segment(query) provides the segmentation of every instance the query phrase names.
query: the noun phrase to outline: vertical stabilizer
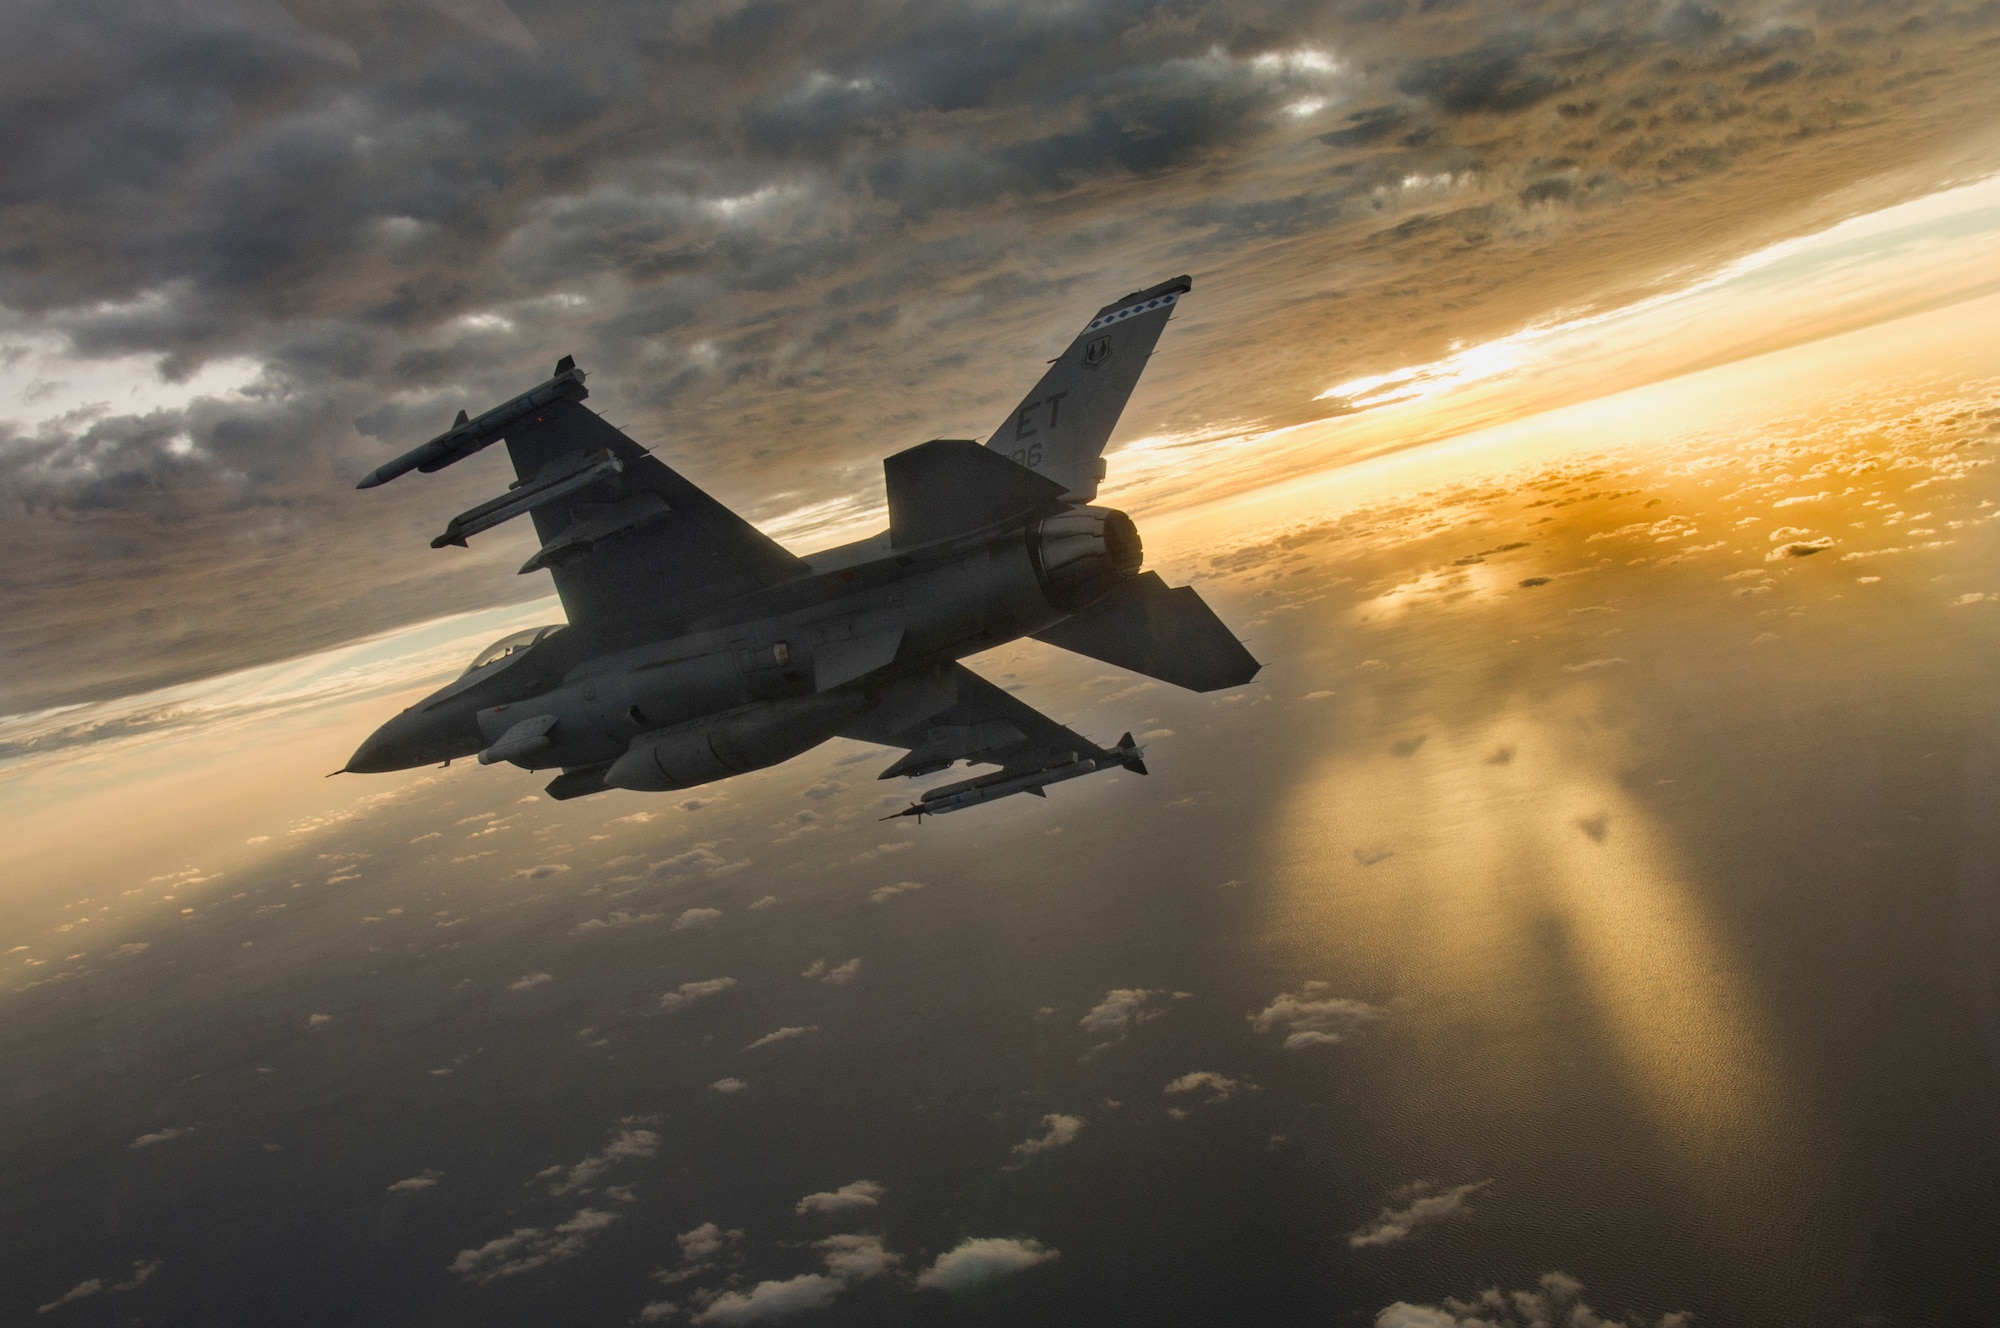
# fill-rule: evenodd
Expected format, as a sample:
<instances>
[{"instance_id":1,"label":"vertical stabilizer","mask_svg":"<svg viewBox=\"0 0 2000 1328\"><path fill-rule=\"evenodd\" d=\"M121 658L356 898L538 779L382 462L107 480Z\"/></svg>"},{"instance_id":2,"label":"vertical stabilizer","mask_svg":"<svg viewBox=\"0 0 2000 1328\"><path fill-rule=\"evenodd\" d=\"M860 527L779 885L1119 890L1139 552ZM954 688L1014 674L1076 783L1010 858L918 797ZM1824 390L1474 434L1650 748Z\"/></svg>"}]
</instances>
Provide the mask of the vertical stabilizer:
<instances>
[{"instance_id":1,"label":"vertical stabilizer","mask_svg":"<svg viewBox=\"0 0 2000 1328\"><path fill-rule=\"evenodd\" d=\"M1183 275L1104 306L988 440L987 446L1064 487L1071 502L1091 502L1102 476L1102 452L1177 301L1191 289L1191 279Z\"/></svg>"}]
</instances>

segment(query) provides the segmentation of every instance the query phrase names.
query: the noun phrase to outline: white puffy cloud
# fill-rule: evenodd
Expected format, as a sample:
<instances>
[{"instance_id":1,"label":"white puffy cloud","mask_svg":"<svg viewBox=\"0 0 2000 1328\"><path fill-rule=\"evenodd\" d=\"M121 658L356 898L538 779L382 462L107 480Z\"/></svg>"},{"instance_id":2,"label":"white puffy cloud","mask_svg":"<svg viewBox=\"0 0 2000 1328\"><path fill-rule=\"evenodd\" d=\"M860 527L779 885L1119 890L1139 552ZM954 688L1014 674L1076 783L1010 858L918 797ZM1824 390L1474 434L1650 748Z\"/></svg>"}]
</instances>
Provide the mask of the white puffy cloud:
<instances>
[{"instance_id":1,"label":"white puffy cloud","mask_svg":"<svg viewBox=\"0 0 2000 1328\"><path fill-rule=\"evenodd\" d=\"M419 1175L399 1180L388 1185L385 1190L387 1194L417 1192L433 1187L445 1173L438 1170L427 1169Z\"/></svg>"},{"instance_id":2,"label":"white puffy cloud","mask_svg":"<svg viewBox=\"0 0 2000 1328\"><path fill-rule=\"evenodd\" d=\"M850 1284L879 1276L901 1262L901 1256L888 1251L880 1236L857 1234L840 1234L815 1242L814 1248L821 1250L826 1266L833 1275Z\"/></svg>"},{"instance_id":3,"label":"white puffy cloud","mask_svg":"<svg viewBox=\"0 0 2000 1328\"><path fill-rule=\"evenodd\" d=\"M148 1147L173 1140L193 1132L194 1126L170 1127L162 1130L141 1135L133 1140L127 1147L134 1149Z\"/></svg>"},{"instance_id":4,"label":"white puffy cloud","mask_svg":"<svg viewBox=\"0 0 2000 1328\"><path fill-rule=\"evenodd\" d=\"M1205 1100L1211 1105L1226 1101L1244 1086L1243 1082L1211 1071L1198 1071L1182 1075L1167 1084L1163 1091L1168 1094L1180 1094L1206 1091L1213 1095Z\"/></svg>"},{"instance_id":5,"label":"white puffy cloud","mask_svg":"<svg viewBox=\"0 0 2000 1328\"><path fill-rule=\"evenodd\" d=\"M747 1292L727 1291L694 1316L693 1322L700 1325L737 1325L770 1322L829 1307L846 1285L832 1276L808 1273L783 1281L762 1281Z\"/></svg>"},{"instance_id":6,"label":"white puffy cloud","mask_svg":"<svg viewBox=\"0 0 2000 1328\"><path fill-rule=\"evenodd\" d=\"M652 874L680 878L699 876L717 879L745 870L751 865L748 859L730 860L715 851L718 845L715 841L695 845L687 851L650 864L649 870Z\"/></svg>"},{"instance_id":7,"label":"white puffy cloud","mask_svg":"<svg viewBox=\"0 0 2000 1328\"><path fill-rule=\"evenodd\" d=\"M635 1159L653 1157L662 1141L658 1133L640 1126L646 1118L631 1117L621 1121L619 1130L605 1149L567 1168L555 1165L538 1173L536 1179L549 1181L548 1193L553 1196L565 1195L588 1187L619 1163Z\"/></svg>"},{"instance_id":8,"label":"white puffy cloud","mask_svg":"<svg viewBox=\"0 0 2000 1328\"><path fill-rule=\"evenodd\" d=\"M913 841L906 839L892 842L879 843L872 848L855 855L851 861L859 863L877 861L884 857L902 853L915 847Z\"/></svg>"},{"instance_id":9,"label":"white puffy cloud","mask_svg":"<svg viewBox=\"0 0 2000 1328\"><path fill-rule=\"evenodd\" d=\"M882 886L869 891L869 902L879 905L897 896L927 888L924 882L904 881L889 885Z\"/></svg>"},{"instance_id":10,"label":"white puffy cloud","mask_svg":"<svg viewBox=\"0 0 2000 1328\"><path fill-rule=\"evenodd\" d=\"M801 1199L794 1208L797 1213L832 1212L877 1206L886 1189L875 1181L857 1180L830 1192L816 1192Z\"/></svg>"},{"instance_id":11,"label":"white puffy cloud","mask_svg":"<svg viewBox=\"0 0 2000 1328\"><path fill-rule=\"evenodd\" d=\"M1086 1123L1081 1117L1063 1114L1048 1114L1041 1119L1046 1131L1038 1138L1032 1138L1015 1145L1011 1151L1025 1164L1026 1160L1037 1154L1065 1146L1074 1141Z\"/></svg>"},{"instance_id":12,"label":"white puffy cloud","mask_svg":"<svg viewBox=\"0 0 2000 1328\"><path fill-rule=\"evenodd\" d=\"M1376 1321L1377 1328L1457 1328L1463 1321L1439 1307L1397 1302L1377 1313ZM1473 1319L1472 1324L1483 1326L1483 1321Z\"/></svg>"},{"instance_id":13,"label":"white puffy cloud","mask_svg":"<svg viewBox=\"0 0 2000 1328\"><path fill-rule=\"evenodd\" d=\"M659 999L659 1006L663 1011L674 1012L714 996L736 985L736 981L732 976L682 983L676 991L663 994Z\"/></svg>"},{"instance_id":14,"label":"white puffy cloud","mask_svg":"<svg viewBox=\"0 0 2000 1328\"><path fill-rule=\"evenodd\" d=\"M858 975L863 961L858 956L836 966L828 967L824 960L817 960L801 975L829 985L842 986L850 984Z\"/></svg>"},{"instance_id":15,"label":"white puffy cloud","mask_svg":"<svg viewBox=\"0 0 2000 1328\"><path fill-rule=\"evenodd\" d=\"M738 1077L730 1076L711 1082L708 1086L711 1090L725 1094L731 1094L745 1090L748 1086L748 1082Z\"/></svg>"},{"instance_id":16,"label":"white puffy cloud","mask_svg":"<svg viewBox=\"0 0 2000 1328\"><path fill-rule=\"evenodd\" d=\"M592 918L578 924L576 931L580 933L586 933L608 929L656 922L664 916L659 913L633 913L622 911L613 911L605 919Z\"/></svg>"},{"instance_id":17,"label":"white puffy cloud","mask_svg":"<svg viewBox=\"0 0 2000 1328\"><path fill-rule=\"evenodd\" d=\"M37 1306L37 1314L47 1314L63 1306L99 1295L127 1292L137 1289L153 1276L163 1266L160 1260L135 1262L130 1273L122 1279L91 1278L79 1283L57 1299Z\"/></svg>"},{"instance_id":18,"label":"white puffy cloud","mask_svg":"<svg viewBox=\"0 0 2000 1328\"><path fill-rule=\"evenodd\" d=\"M512 873L514 879L537 881L547 879L556 875L569 872L571 868L568 864L558 863L546 863L519 869Z\"/></svg>"},{"instance_id":19,"label":"white puffy cloud","mask_svg":"<svg viewBox=\"0 0 2000 1328\"><path fill-rule=\"evenodd\" d=\"M730 1242L741 1237L741 1231L725 1231L711 1220L675 1237L684 1261L697 1262L711 1258L718 1253Z\"/></svg>"},{"instance_id":20,"label":"white puffy cloud","mask_svg":"<svg viewBox=\"0 0 2000 1328\"><path fill-rule=\"evenodd\" d=\"M1251 1017L1254 1028L1261 1033L1282 1029L1285 1034L1282 1044L1285 1050L1294 1051L1307 1047L1335 1043L1366 1025L1387 1017L1389 1010L1359 1000L1332 996L1330 984L1322 981L1307 981L1298 992L1280 994L1262 1011Z\"/></svg>"},{"instance_id":21,"label":"white puffy cloud","mask_svg":"<svg viewBox=\"0 0 2000 1328\"><path fill-rule=\"evenodd\" d=\"M1491 1179L1465 1184L1443 1191L1430 1182L1420 1179L1391 1193L1391 1205L1384 1207L1376 1217L1349 1236L1350 1247L1359 1248L1391 1244L1407 1239L1420 1227L1470 1213L1469 1199L1492 1184Z\"/></svg>"},{"instance_id":22,"label":"white puffy cloud","mask_svg":"<svg viewBox=\"0 0 2000 1328\"><path fill-rule=\"evenodd\" d=\"M742 1239L743 1231L735 1229L725 1230L710 1220L676 1237L682 1260L680 1267L655 1271L653 1278L664 1284L680 1283L707 1273L715 1267L717 1257ZM677 1307L669 1305L659 1317L674 1311Z\"/></svg>"},{"instance_id":23,"label":"white puffy cloud","mask_svg":"<svg viewBox=\"0 0 2000 1328\"><path fill-rule=\"evenodd\" d=\"M549 982L553 979L550 974L542 972L525 975L508 985L509 991L524 991Z\"/></svg>"},{"instance_id":24,"label":"white puffy cloud","mask_svg":"<svg viewBox=\"0 0 2000 1328\"><path fill-rule=\"evenodd\" d=\"M447 1269L469 1283L484 1284L523 1273L579 1255L591 1240L618 1219L615 1213L585 1207L570 1218L550 1229L523 1227L476 1248L461 1250Z\"/></svg>"},{"instance_id":25,"label":"white puffy cloud","mask_svg":"<svg viewBox=\"0 0 2000 1328\"><path fill-rule=\"evenodd\" d=\"M784 1280L766 1280L755 1285L749 1292L726 1291L693 1317L696 1325L733 1325L769 1322L828 1307L846 1288L884 1273L901 1261L901 1257L887 1250L879 1236L843 1234L817 1241L813 1247L821 1252L828 1274L806 1273Z\"/></svg>"},{"instance_id":26,"label":"white puffy cloud","mask_svg":"<svg viewBox=\"0 0 2000 1328\"><path fill-rule=\"evenodd\" d=\"M1121 1034L1137 1024L1161 1017L1166 1011L1162 1008L1156 1008L1153 1003L1168 993L1144 989L1114 989L1107 991L1105 998L1079 1020L1079 1026L1089 1032Z\"/></svg>"},{"instance_id":27,"label":"white puffy cloud","mask_svg":"<svg viewBox=\"0 0 2000 1328\"><path fill-rule=\"evenodd\" d=\"M743 1049L744 1052L753 1051L772 1044L806 1035L818 1031L818 1025L810 1026L784 1026L757 1039Z\"/></svg>"},{"instance_id":28,"label":"white puffy cloud","mask_svg":"<svg viewBox=\"0 0 2000 1328\"><path fill-rule=\"evenodd\" d=\"M674 922L673 927L676 931L709 926L722 915L721 910L707 907L696 907L685 910Z\"/></svg>"},{"instance_id":29,"label":"white puffy cloud","mask_svg":"<svg viewBox=\"0 0 2000 1328\"><path fill-rule=\"evenodd\" d=\"M1471 1301L1449 1298L1433 1306L1399 1301L1377 1312L1375 1328L1689 1328L1693 1317L1684 1312L1666 1314L1654 1321L1642 1317L1608 1319L1582 1300L1582 1283L1564 1272L1552 1271L1539 1280L1539 1290L1506 1292L1490 1287Z\"/></svg>"},{"instance_id":30,"label":"white puffy cloud","mask_svg":"<svg viewBox=\"0 0 2000 1328\"><path fill-rule=\"evenodd\" d=\"M952 1250L940 1256L916 1277L916 1286L954 1293L969 1291L1000 1277L1013 1274L1059 1258L1059 1252L1032 1239L1000 1238L967 1238Z\"/></svg>"}]
</instances>

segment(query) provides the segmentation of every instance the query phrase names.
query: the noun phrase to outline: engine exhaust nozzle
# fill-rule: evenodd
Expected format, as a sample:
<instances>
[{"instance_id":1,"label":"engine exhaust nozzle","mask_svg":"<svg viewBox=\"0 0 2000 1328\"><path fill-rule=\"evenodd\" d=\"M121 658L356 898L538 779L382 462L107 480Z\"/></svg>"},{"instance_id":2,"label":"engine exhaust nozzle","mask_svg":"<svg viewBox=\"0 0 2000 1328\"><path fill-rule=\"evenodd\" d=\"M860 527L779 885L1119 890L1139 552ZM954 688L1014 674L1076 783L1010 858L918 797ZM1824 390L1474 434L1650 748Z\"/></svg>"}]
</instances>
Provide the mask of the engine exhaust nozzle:
<instances>
[{"instance_id":1,"label":"engine exhaust nozzle","mask_svg":"<svg viewBox=\"0 0 2000 1328\"><path fill-rule=\"evenodd\" d=\"M1046 518L1028 527L1027 540L1036 575L1051 605L1067 614L1080 611L1138 572L1143 563L1143 545L1134 521L1125 513L1109 508L1079 507Z\"/></svg>"}]
</instances>

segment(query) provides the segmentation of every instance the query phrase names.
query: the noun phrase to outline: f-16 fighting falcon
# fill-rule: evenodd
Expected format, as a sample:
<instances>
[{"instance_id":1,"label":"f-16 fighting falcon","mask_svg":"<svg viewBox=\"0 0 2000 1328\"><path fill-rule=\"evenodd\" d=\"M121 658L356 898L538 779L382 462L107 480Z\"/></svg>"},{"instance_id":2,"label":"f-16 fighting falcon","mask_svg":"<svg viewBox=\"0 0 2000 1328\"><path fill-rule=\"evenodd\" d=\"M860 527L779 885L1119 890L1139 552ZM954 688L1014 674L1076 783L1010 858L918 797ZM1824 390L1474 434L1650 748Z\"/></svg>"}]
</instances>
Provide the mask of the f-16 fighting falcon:
<instances>
[{"instance_id":1,"label":"f-16 fighting falcon","mask_svg":"<svg viewBox=\"0 0 2000 1328\"><path fill-rule=\"evenodd\" d=\"M1114 767L1147 773L1130 733L1107 749L1050 719L956 661L1024 635L1198 692L1243 685L1261 667L1190 587L1172 588L1143 566L1140 534L1125 513L1095 505L1106 442L1189 279L1183 275L1102 308L983 446L972 440L933 439L885 459L889 530L806 558L789 553L583 405L585 373L565 356L550 380L381 466L357 486L370 489L412 471L437 472L504 438L517 478L505 493L451 518L432 546L457 545L516 516L529 515L542 544L520 571L550 571L569 621L497 640L454 682L382 725L343 769L379 773L472 756L534 770L561 768L546 792L562 800L611 789L676 791L781 763L836 736L907 749L880 777L926 776L962 761L999 770L930 789L900 815L941 814Z\"/></svg>"}]
</instances>

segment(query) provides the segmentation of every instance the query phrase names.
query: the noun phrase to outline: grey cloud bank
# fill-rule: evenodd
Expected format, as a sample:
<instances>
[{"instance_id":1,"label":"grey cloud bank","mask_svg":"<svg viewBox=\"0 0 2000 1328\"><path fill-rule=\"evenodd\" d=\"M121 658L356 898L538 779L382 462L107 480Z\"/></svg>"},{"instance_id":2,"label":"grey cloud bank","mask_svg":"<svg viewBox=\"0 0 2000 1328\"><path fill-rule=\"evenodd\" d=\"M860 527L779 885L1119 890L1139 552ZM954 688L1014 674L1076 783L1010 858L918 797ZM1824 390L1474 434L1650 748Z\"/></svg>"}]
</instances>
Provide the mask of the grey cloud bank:
<instances>
[{"instance_id":1,"label":"grey cloud bank","mask_svg":"<svg viewBox=\"0 0 2000 1328\"><path fill-rule=\"evenodd\" d=\"M928 436L983 433L1081 311L1167 271L1194 270L1204 293L1127 423L1130 434L1288 422L1327 410L1310 400L1329 381L1435 356L1447 341L1496 334L1565 302L1617 298L1668 270L1732 252L1796 216L1927 188L1938 173L1898 175L1822 205L1834 191L1936 152L1990 118L1995 91L1973 51L1996 17L1972 3L1568 7L1277 4L1206 6L733 5L22 4L0 19L0 357L45 356L0 417L0 549L17 612L0 629L6 711L125 692L300 652L439 611L541 595L504 536L466 554L423 549L437 514L492 487L475 466L362 500L348 486L386 454L515 389L566 351L597 372L597 404L701 483L761 518L874 503L877 457ZM228 363L234 387L174 401L145 364L174 381ZM117 356L132 389L92 395L72 383ZM1221 373L1252 354L1260 374Z\"/></svg>"}]
</instances>

